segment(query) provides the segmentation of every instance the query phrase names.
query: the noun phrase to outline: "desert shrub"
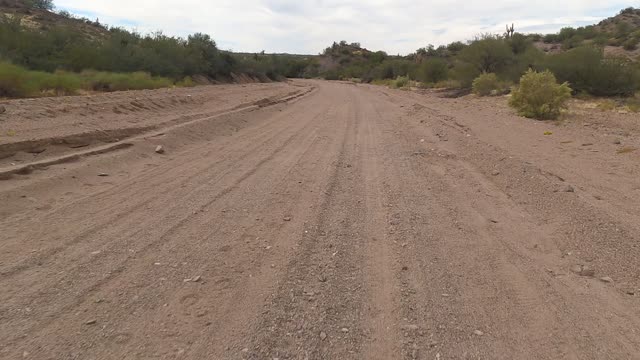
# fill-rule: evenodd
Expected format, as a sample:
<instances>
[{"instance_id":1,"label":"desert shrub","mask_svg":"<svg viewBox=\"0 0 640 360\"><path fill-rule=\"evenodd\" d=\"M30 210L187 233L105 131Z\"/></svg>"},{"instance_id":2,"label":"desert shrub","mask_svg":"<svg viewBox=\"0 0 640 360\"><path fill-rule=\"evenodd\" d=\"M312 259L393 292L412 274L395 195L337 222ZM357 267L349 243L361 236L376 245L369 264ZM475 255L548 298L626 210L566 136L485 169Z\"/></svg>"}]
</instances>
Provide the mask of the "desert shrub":
<instances>
[{"instance_id":1,"label":"desert shrub","mask_svg":"<svg viewBox=\"0 0 640 360\"><path fill-rule=\"evenodd\" d=\"M460 51L458 59L475 67L478 73L486 72L487 73L495 73L502 70L512 62L514 55L510 46L504 39L495 36L485 35Z\"/></svg>"},{"instance_id":2,"label":"desert shrub","mask_svg":"<svg viewBox=\"0 0 640 360\"><path fill-rule=\"evenodd\" d=\"M154 89L173 86L173 81L167 78L155 77L143 72L129 73L115 73L88 71L77 73L62 71L51 73L39 71L28 70L23 67L6 62L0 62L0 97L9 97L13 98L32 97L55 95L72 95L83 89L91 91L109 91ZM175 85L182 86L195 86L191 78L186 78Z\"/></svg>"},{"instance_id":3,"label":"desert shrub","mask_svg":"<svg viewBox=\"0 0 640 360\"><path fill-rule=\"evenodd\" d=\"M53 72L59 69L77 72L89 69L113 73L131 73L139 71L149 73L153 76L167 77L178 81L186 76L203 75L208 77L225 79L230 77L231 72L255 71L265 75L270 72L268 78L297 77L304 76L306 66L312 63L311 59L285 55L275 56L263 56L253 61L238 61L238 56L219 50L214 40L206 34L197 33L184 38L168 36L158 32L144 35L119 28L111 28L104 32L104 38L91 37L62 22L58 25L48 27L45 31L22 26L18 17L11 19L0 15L0 54L13 64L33 70ZM89 24L96 25L92 22L87 20Z\"/></svg>"},{"instance_id":4,"label":"desert shrub","mask_svg":"<svg viewBox=\"0 0 640 360\"><path fill-rule=\"evenodd\" d=\"M623 40L622 39L614 38L609 38L606 43L606 45L617 47L622 46L623 42Z\"/></svg>"},{"instance_id":5,"label":"desert shrub","mask_svg":"<svg viewBox=\"0 0 640 360\"><path fill-rule=\"evenodd\" d=\"M447 50L452 53L457 53L459 52L467 46L467 45L459 41L455 42L453 42L448 45L447 46Z\"/></svg>"},{"instance_id":6,"label":"desert shrub","mask_svg":"<svg viewBox=\"0 0 640 360\"><path fill-rule=\"evenodd\" d=\"M24 2L27 6L39 9L48 10L53 10L54 7L53 0L25 0Z\"/></svg>"},{"instance_id":7,"label":"desert shrub","mask_svg":"<svg viewBox=\"0 0 640 360\"><path fill-rule=\"evenodd\" d=\"M28 97L35 93L37 90L36 82L31 79L27 70L9 63L3 62L0 65L0 97Z\"/></svg>"},{"instance_id":8,"label":"desert shrub","mask_svg":"<svg viewBox=\"0 0 640 360\"><path fill-rule=\"evenodd\" d=\"M193 80L191 77L188 76L174 84L178 87L193 87L197 85Z\"/></svg>"},{"instance_id":9,"label":"desert shrub","mask_svg":"<svg viewBox=\"0 0 640 360\"><path fill-rule=\"evenodd\" d=\"M599 34L593 38L592 42L594 45L602 47L603 46L607 45L609 38L606 34Z\"/></svg>"},{"instance_id":10,"label":"desert shrub","mask_svg":"<svg viewBox=\"0 0 640 360\"><path fill-rule=\"evenodd\" d=\"M448 77L448 64L445 60L438 58L430 58L422 63L418 69L416 78L421 81L427 83L435 83L446 80Z\"/></svg>"},{"instance_id":11,"label":"desert shrub","mask_svg":"<svg viewBox=\"0 0 640 360\"><path fill-rule=\"evenodd\" d=\"M580 35L575 35L565 40L564 41L562 47L566 50L576 48L580 46L584 43L584 38Z\"/></svg>"},{"instance_id":12,"label":"desert shrub","mask_svg":"<svg viewBox=\"0 0 640 360\"><path fill-rule=\"evenodd\" d=\"M527 51L527 50L531 45L531 41L528 37L524 35L519 33L515 33L509 38L505 40L511 48L513 53L517 55L517 54L521 54Z\"/></svg>"},{"instance_id":13,"label":"desert shrub","mask_svg":"<svg viewBox=\"0 0 640 360\"><path fill-rule=\"evenodd\" d=\"M77 91L83 87L83 81L77 74L61 71L57 71L52 74L45 74L40 82L39 87L41 91L50 91L57 95L73 95L77 93Z\"/></svg>"},{"instance_id":14,"label":"desert shrub","mask_svg":"<svg viewBox=\"0 0 640 360\"><path fill-rule=\"evenodd\" d=\"M637 47L639 40L635 38L633 38L626 40L623 44L623 48L628 51L632 51L637 49Z\"/></svg>"},{"instance_id":15,"label":"desert shrub","mask_svg":"<svg viewBox=\"0 0 640 360\"><path fill-rule=\"evenodd\" d=\"M572 90L567 83L558 84L554 75L550 71L538 72L530 70L521 78L519 87L514 89L509 104L517 110L519 114L526 117L544 120L557 118L566 106L566 102L570 99Z\"/></svg>"},{"instance_id":16,"label":"desert shrub","mask_svg":"<svg viewBox=\"0 0 640 360\"><path fill-rule=\"evenodd\" d=\"M477 69L474 65L465 62L459 61L455 61L454 65L451 71L451 77L456 80L460 83L462 87L466 88L470 88L474 79L478 77L482 72Z\"/></svg>"},{"instance_id":17,"label":"desert shrub","mask_svg":"<svg viewBox=\"0 0 640 360\"><path fill-rule=\"evenodd\" d=\"M630 101L626 104L627 108L630 112L639 113L640 111L640 100L636 100L638 99L631 101Z\"/></svg>"},{"instance_id":18,"label":"desert shrub","mask_svg":"<svg viewBox=\"0 0 640 360\"><path fill-rule=\"evenodd\" d=\"M333 70L325 72L324 77L325 80L339 80L340 78L337 71Z\"/></svg>"},{"instance_id":19,"label":"desert shrub","mask_svg":"<svg viewBox=\"0 0 640 360\"><path fill-rule=\"evenodd\" d=\"M526 51L515 56L510 66L506 67L499 72L497 74L499 78L513 83L517 83L523 74L530 68L535 68L536 64L541 63L545 57L545 54L540 50L533 46L530 46Z\"/></svg>"},{"instance_id":20,"label":"desert shrub","mask_svg":"<svg viewBox=\"0 0 640 360\"><path fill-rule=\"evenodd\" d=\"M446 80L438 82L432 85L433 88L440 89L458 89L462 87L461 83L457 80L449 79L450 80Z\"/></svg>"},{"instance_id":21,"label":"desert shrub","mask_svg":"<svg viewBox=\"0 0 640 360\"><path fill-rule=\"evenodd\" d=\"M376 85L383 86L387 86L391 87L395 80L383 79L375 79L371 81L371 84Z\"/></svg>"},{"instance_id":22,"label":"desert shrub","mask_svg":"<svg viewBox=\"0 0 640 360\"><path fill-rule=\"evenodd\" d=\"M409 77L405 76L398 76L392 83L392 87L397 88L403 88L407 86L408 85L410 80Z\"/></svg>"},{"instance_id":23,"label":"desert shrub","mask_svg":"<svg viewBox=\"0 0 640 360\"><path fill-rule=\"evenodd\" d=\"M571 27L564 27L566 28L562 28L558 34L558 40L562 42L567 40L577 35L578 31L575 29Z\"/></svg>"},{"instance_id":24,"label":"desert shrub","mask_svg":"<svg viewBox=\"0 0 640 360\"><path fill-rule=\"evenodd\" d=\"M482 96L499 95L504 93L509 88L505 83L499 80L495 73L484 73L479 76L473 81L472 88L473 93L477 95Z\"/></svg>"},{"instance_id":25,"label":"desert shrub","mask_svg":"<svg viewBox=\"0 0 640 360\"><path fill-rule=\"evenodd\" d=\"M154 89L173 86L173 82L169 78L153 77L149 74L144 72L124 73L113 73L103 72L85 71L80 75L84 78L86 86L91 90L100 91L120 91L131 90Z\"/></svg>"},{"instance_id":26,"label":"desert shrub","mask_svg":"<svg viewBox=\"0 0 640 360\"><path fill-rule=\"evenodd\" d=\"M617 103L614 101L609 99L605 99L598 102L597 107L599 110L608 111L614 110L617 106Z\"/></svg>"},{"instance_id":27,"label":"desert shrub","mask_svg":"<svg viewBox=\"0 0 640 360\"><path fill-rule=\"evenodd\" d=\"M633 31L634 27L629 23L623 21L616 23L616 36L619 38L625 38Z\"/></svg>"},{"instance_id":28,"label":"desert shrub","mask_svg":"<svg viewBox=\"0 0 640 360\"><path fill-rule=\"evenodd\" d=\"M572 88L577 91L583 91L596 96L631 96L640 88L640 70L627 60L618 58L605 58L602 49L590 47L581 47L559 54L549 55L543 63L543 68L548 69L553 72L559 81L570 83Z\"/></svg>"}]
</instances>

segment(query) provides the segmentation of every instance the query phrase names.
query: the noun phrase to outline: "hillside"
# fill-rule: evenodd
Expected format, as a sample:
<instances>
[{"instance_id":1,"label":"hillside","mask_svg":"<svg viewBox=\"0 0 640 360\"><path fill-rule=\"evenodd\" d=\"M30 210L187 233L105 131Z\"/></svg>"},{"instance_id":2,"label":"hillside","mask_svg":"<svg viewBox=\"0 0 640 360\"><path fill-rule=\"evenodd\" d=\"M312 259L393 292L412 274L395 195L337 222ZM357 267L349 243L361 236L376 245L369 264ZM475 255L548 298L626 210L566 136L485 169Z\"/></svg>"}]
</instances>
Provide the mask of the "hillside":
<instances>
[{"instance_id":1,"label":"hillside","mask_svg":"<svg viewBox=\"0 0 640 360\"><path fill-rule=\"evenodd\" d=\"M257 82L281 81L289 77L318 76L309 72L311 60L300 56L255 54L237 54L219 49L214 39L207 34L195 33L185 38L165 35L161 32L142 34L119 27L110 27L95 20L77 17L64 11L54 12L51 0L0 0L0 97L29 97L78 94L88 91L112 91L173 86L192 86L196 83Z\"/></svg>"},{"instance_id":2,"label":"hillside","mask_svg":"<svg viewBox=\"0 0 640 360\"><path fill-rule=\"evenodd\" d=\"M617 15L604 20L599 23L597 27L600 31L608 33L613 33L619 30L620 26L627 27L632 31L640 29L640 9L628 8L623 10Z\"/></svg>"},{"instance_id":3,"label":"hillside","mask_svg":"<svg viewBox=\"0 0 640 360\"><path fill-rule=\"evenodd\" d=\"M64 26L72 28L75 32L92 39L103 39L109 36L108 28L95 19L91 19L75 17L66 12L55 12L44 9L40 9L30 6L23 0L0 0L0 21L19 19L22 26L33 30L46 31L59 26Z\"/></svg>"},{"instance_id":4,"label":"hillside","mask_svg":"<svg viewBox=\"0 0 640 360\"><path fill-rule=\"evenodd\" d=\"M558 53L585 45L594 45L603 47L607 56L612 56L625 57L632 60L637 60L640 55L640 9L631 8L624 9L618 14L593 25L575 28L568 27L561 29L560 33L543 35L536 34L530 35L530 39L534 40L536 47L543 51L550 53Z\"/></svg>"}]
</instances>

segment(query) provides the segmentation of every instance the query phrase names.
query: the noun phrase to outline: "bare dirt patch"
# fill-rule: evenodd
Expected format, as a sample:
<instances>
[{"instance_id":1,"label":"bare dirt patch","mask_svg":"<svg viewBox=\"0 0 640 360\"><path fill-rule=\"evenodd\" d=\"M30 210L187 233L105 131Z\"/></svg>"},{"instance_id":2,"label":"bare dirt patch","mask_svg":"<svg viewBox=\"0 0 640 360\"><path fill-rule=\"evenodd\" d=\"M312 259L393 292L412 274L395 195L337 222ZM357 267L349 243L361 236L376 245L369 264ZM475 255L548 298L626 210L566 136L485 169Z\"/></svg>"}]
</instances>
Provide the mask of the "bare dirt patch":
<instances>
[{"instance_id":1,"label":"bare dirt patch","mask_svg":"<svg viewBox=\"0 0 640 360\"><path fill-rule=\"evenodd\" d=\"M334 82L298 81L288 84L199 88L196 93L130 93L160 105L190 94L195 99L159 110L150 105L123 115L111 111L106 122L74 110L72 127L57 117L26 121L25 128L52 137L72 136L79 122L88 122L106 131L165 123L181 115L218 114L138 136L129 148L33 170L0 182L0 246L0 358L199 359L513 359L528 358L633 359L640 349L640 247L640 196L638 152L618 153L625 148L639 148L637 123L630 114L577 113L561 122L539 122L515 116L504 99L442 98L434 95ZM8 113L33 113L26 104L8 104ZM220 112L252 100L257 106L234 112Z\"/></svg>"}]
</instances>

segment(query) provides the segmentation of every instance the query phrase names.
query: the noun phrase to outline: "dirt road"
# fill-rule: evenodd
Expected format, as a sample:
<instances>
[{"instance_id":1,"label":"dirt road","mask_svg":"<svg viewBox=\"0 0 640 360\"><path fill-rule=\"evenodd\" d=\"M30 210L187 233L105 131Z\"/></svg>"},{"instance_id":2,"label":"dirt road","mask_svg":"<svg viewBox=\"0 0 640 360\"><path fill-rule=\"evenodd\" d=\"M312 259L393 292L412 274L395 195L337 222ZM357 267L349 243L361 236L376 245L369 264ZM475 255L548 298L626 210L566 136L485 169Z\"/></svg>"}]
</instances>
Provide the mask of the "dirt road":
<instances>
[{"instance_id":1,"label":"dirt road","mask_svg":"<svg viewBox=\"0 0 640 360\"><path fill-rule=\"evenodd\" d=\"M138 127L118 112L99 112L103 122L121 124L87 133L41 121L42 135L1 137L0 186L0 359L636 359L640 358L640 173L638 123L634 116L585 111L557 125L515 117L503 99L443 99L431 93L422 94L355 84L303 81L223 92L214 86L175 93L177 99L194 90L200 102L177 102L168 114L161 100L134 110L146 128L116 133L107 131ZM1 130L39 127L9 119L0 121ZM12 102L4 119L31 106ZM46 126L59 129L49 137ZM95 138L106 131L112 136Z\"/></svg>"}]
</instances>

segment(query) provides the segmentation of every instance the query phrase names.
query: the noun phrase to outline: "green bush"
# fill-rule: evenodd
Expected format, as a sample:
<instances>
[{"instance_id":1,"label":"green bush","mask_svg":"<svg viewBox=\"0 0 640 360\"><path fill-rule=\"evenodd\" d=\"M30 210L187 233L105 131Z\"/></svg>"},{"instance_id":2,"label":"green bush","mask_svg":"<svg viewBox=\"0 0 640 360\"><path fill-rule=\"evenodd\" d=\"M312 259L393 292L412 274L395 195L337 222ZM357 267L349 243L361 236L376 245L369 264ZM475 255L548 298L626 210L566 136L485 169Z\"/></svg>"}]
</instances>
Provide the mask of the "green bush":
<instances>
[{"instance_id":1,"label":"green bush","mask_svg":"<svg viewBox=\"0 0 640 360\"><path fill-rule=\"evenodd\" d=\"M417 79L425 83L437 83L448 79L448 64L445 60L438 58L432 58L425 61L419 66L418 70Z\"/></svg>"},{"instance_id":2,"label":"green bush","mask_svg":"<svg viewBox=\"0 0 640 360\"><path fill-rule=\"evenodd\" d=\"M551 71L562 82L569 82L575 91L588 93L595 96L632 96L640 87L640 70L627 60L618 58L605 58L602 49L591 47L581 47L563 53L547 56L542 67Z\"/></svg>"},{"instance_id":3,"label":"green bush","mask_svg":"<svg viewBox=\"0 0 640 360\"><path fill-rule=\"evenodd\" d=\"M633 51L637 49L638 41L639 43L638 39L632 38L627 40L623 43L623 48L628 51Z\"/></svg>"},{"instance_id":4,"label":"green bush","mask_svg":"<svg viewBox=\"0 0 640 360\"><path fill-rule=\"evenodd\" d=\"M58 71L51 73L28 70L22 67L5 62L0 62L0 97L18 98L57 95L73 95L82 89L90 91L114 91L131 90L154 89L173 86L173 82L169 78L155 77L143 72L127 73L115 73L88 71L77 73ZM186 78L176 84L178 86L193 86L194 84L191 78Z\"/></svg>"},{"instance_id":5,"label":"green bush","mask_svg":"<svg viewBox=\"0 0 640 360\"><path fill-rule=\"evenodd\" d=\"M472 86L473 80L479 76L482 72L478 70L475 66L466 62L460 61L456 61L452 70L451 71L451 76L453 79L458 81L463 88L468 88Z\"/></svg>"},{"instance_id":6,"label":"green bush","mask_svg":"<svg viewBox=\"0 0 640 360\"><path fill-rule=\"evenodd\" d=\"M397 88L402 88L406 87L409 83L409 77L405 76L398 76L392 83L392 87Z\"/></svg>"},{"instance_id":7,"label":"green bush","mask_svg":"<svg viewBox=\"0 0 640 360\"><path fill-rule=\"evenodd\" d=\"M0 97L7 97L11 98L26 97L30 96L38 90L36 84L29 76L28 71L20 67L4 62L0 63Z\"/></svg>"},{"instance_id":8,"label":"green bush","mask_svg":"<svg viewBox=\"0 0 640 360\"><path fill-rule=\"evenodd\" d=\"M519 87L514 89L509 104L517 110L519 114L523 116L542 120L555 119L560 115L562 109L566 108L566 103L571 97L572 90L567 83L558 84L554 75L550 71L538 72L530 70L521 78Z\"/></svg>"},{"instance_id":9,"label":"green bush","mask_svg":"<svg viewBox=\"0 0 640 360\"><path fill-rule=\"evenodd\" d=\"M193 80L191 77L186 77L182 80L175 83L177 84L174 84L178 87L193 87L197 85Z\"/></svg>"},{"instance_id":10,"label":"green bush","mask_svg":"<svg viewBox=\"0 0 640 360\"><path fill-rule=\"evenodd\" d=\"M46 10L53 10L54 8L53 0L25 0L24 3L28 6L34 8Z\"/></svg>"},{"instance_id":11,"label":"green bush","mask_svg":"<svg viewBox=\"0 0 640 360\"><path fill-rule=\"evenodd\" d=\"M503 39L495 36L486 35L476 40L462 50L459 54L459 59L475 67L478 72L496 73L502 70L507 66L512 63L514 56L511 46Z\"/></svg>"},{"instance_id":12,"label":"green bush","mask_svg":"<svg viewBox=\"0 0 640 360\"><path fill-rule=\"evenodd\" d=\"M473 81L472 88L473 93L480 96L500 95L506 92L508 88L505 83L499 80L495 73L484 73L479 76Z\"/></svg>"}]
</instances>

